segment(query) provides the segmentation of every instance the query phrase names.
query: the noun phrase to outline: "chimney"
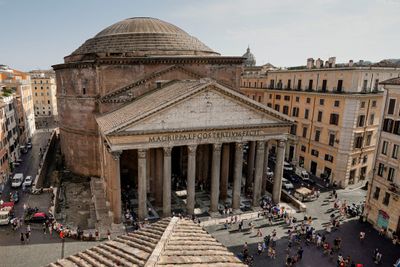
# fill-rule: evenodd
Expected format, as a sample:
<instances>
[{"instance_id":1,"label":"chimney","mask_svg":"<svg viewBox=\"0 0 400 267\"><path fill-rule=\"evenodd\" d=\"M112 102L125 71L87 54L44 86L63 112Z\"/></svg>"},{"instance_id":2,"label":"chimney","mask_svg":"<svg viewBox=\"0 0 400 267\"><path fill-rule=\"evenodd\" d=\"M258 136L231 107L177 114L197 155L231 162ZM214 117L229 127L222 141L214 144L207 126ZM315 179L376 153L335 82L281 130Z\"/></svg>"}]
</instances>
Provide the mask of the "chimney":
<instances>
[{"instance_id":1,"label":"chimney","mask_svg":"<svg viewBox=\"0 0 400 267\"><path fill-rule=\"evenodd\" d=\"M323 59L322 61L319 57L316 61L316 65L315 63L316 68L322 68L323 66Z\"/></svg>"},{"instance_id":2,"label":"chimney","mask_svg":"<svg viewBox=\"0 0 400 267\"><path fill-rule=\"evenodd\" d=\"M336 57L331 57L328 59L329 65L330 68L334 68L335 66L336 61Z\"/></svg>"},{"instance_id":3,"label":"chimney","mask_svg":"<svg viewBox=\"0 0 400 267\"><path fill-rule=\"evenodd\" d=\"M314 59L312 58L308 58L307 61L307 69L312 69L314 66Z\"/></svg>"},{"instance_id":4,"label":"chimney","mask_svg":"<svg viewBox=\"0 0 400 267\"><path fill-rule=\"evenodd\" d=\"M325 61L325 63L324 67L327 68L329 67L329 62L327 61L329 60Z\"/></svg>"},{"instance_id":5,"label":"chimney","mask_svg":"<svg viewBox=\"0 0 400 267\"><path fill-rule=\"evenodd\" d=\"M348 66L351 67L352 67L354 63L353 60L349 60L349 62Z\"/></svg>"}]
</instances>

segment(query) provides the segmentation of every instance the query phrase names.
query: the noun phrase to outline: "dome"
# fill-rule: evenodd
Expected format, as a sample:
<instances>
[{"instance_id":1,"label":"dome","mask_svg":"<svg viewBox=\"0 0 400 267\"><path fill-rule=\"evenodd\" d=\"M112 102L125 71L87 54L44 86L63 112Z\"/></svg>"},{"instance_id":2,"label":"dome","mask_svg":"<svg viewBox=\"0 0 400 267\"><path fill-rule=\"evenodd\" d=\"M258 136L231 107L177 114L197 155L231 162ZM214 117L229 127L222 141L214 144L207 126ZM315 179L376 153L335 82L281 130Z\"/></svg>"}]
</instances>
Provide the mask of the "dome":
<instances>
[{"instance_id":1,"label":"dome","mask_svg":"<svg viewBox=\"0 0 400 267\"><path fill-rule=\"evenodd\" d=\"M101 55L134 57L153 56L174 56L172 55L189 56L197 55L206 56L216 56L220 55L212 50L196 38L190 35L178 27L169 23L158 19L145 17L134 17L118 22L106 28L100 32L94 37L88 40L71 54L74 55L96 54Z\"/></svg>"},{"instance_id":2,"label":"dome","mask_svg":"<svg viewBox=\"0 0 400 267\"><path fill-rule=\"evenodd\" d=\"M255 66L256 64L256 60L254 55L250 52L250 48L248 47L245 54L242 56L247 59L244 61L244 65L247 66Z\"/></svg>"}]
</instances>

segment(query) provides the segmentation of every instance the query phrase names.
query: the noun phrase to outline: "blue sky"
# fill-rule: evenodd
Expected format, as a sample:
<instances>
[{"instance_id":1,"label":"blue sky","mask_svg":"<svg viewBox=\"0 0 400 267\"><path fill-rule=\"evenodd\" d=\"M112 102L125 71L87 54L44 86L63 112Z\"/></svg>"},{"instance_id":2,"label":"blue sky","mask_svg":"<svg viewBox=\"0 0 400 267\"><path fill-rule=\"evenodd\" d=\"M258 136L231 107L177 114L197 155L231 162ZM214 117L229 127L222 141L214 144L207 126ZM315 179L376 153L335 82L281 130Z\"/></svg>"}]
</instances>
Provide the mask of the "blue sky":
<instances>
[{"instance_id":1,"label":"blue sky","mask_svg":"<svg viewBox=\"0 0 400 267\"><path fill-rule=\"evenodd\" d=\"M123 19L138 16L156 17L176 25L199 39L211 48L225 55L242 55L249 45L257 60L257 65L269 62L277 66L289 66L305 64L306 58L310 57L326 59L330 56L336 56L338 62L346 62L350 59L357 60L362 59L376 61L385 58L400 58L400 0L221 0L185 0L143 1L123 0L0 0L0 23L2 30L0 37L0 64L6 64L11 67L27 71L38 68L45 69L54 64L63 63L63 57L71 53L87 39L92 37L104 28Z\"/></svg>"}]
</instances>

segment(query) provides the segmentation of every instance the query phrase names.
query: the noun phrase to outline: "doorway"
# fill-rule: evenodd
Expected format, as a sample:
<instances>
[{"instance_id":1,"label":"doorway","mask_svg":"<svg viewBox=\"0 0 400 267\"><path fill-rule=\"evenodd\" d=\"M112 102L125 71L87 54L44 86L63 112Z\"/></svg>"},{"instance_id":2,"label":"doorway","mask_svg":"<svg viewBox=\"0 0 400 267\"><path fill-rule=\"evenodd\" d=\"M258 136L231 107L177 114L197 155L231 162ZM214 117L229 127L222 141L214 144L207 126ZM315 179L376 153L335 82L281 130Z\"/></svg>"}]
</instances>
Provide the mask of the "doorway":
<instances>
[{"instance_id":1,"label":"doorway","mask_svg":"<svg viewBox=\"0 0 400 267\"><path fill-rule=\"evenodd\" d=\"M313 161L311 161L310 168L310 172L314 175L316 175L317 171L317 163Z\"/></svg>"}]
</instances>

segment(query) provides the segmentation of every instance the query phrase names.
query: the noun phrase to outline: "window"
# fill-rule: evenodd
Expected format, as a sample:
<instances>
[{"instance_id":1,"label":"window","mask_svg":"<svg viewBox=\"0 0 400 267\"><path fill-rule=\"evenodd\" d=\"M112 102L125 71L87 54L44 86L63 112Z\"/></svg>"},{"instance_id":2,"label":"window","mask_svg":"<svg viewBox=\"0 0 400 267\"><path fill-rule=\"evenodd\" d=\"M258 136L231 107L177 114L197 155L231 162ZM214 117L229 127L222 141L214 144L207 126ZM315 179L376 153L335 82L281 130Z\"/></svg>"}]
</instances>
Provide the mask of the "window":
<instances>
[{"instance_id":1,"label":"window","mask_svg":"<svg viewBox=\"0 0 400 267\"><path fill-rule=\"evenodd\" d=\"M325 154L325 161L333 162L333 156L329 154Z\"/></svg>"},{"instance_id":2,"label":"window","mask_svg":"<svg viewBox=\"0 0 400 267\"><path fill-rule=\"evenodd\" d=\"M388 143L387 141L383 141L382 145L381 154L387 155Z\"/></svg>"},{"instance_id":3,"label":"window","mask_svg":"<svg viewBox=\"0 0 400 267\"><path fill-rule=\"evenodd\" d=\"M294 124L291 126L290 133L290 134L295 135L297 134L297 126L298 125Z\"/></svg>"},{"instance_id":4,"label":"window","mask_svg":"<svg viewBox=\"0 0 400 267\"><path fill-rule=\"evenodd\" d=\"M302 145L301 146L301 150L302 152L306 152L306 146Z\"/></svg>"},{"instance_id":5,"label":"window","mask_svg":"<svg viewBox=\"0 0 400 267\"><path fill-rule=\"evenodd\" d=\"M394 126L393 133L397 135L400 135L400 121L395 121Z\"/></svg>"},{"instance_id":6,"label":"window","mask_svg":"<svg viewBox=\"0 0 400 267\"><path fill-rule=\"evenodd\" d=\"M337 87L337 92L342 92L343 80L338 80Z\"/></svg>"},{"instance_id":7,"label":"window","mask_svg":"<svg viewBox=\"0 0 400 267\"><path fill-rule=\"evenodd\" d=\"M272 99L272 94L269 94L269 99Z\"/></svg>"},{"instance_id":8,"label":"window","mask_svg":"<svg viewBox=\"0 0 400 267\"><path fill-rule=\"evenodd\" d=\"M308 119L309 115L309 111L310 110L306 109L305 110L304 118L307 119Z\"/></svg>"},{"instance_id":9,"label":"window","mask_svg":"<svg viewBox=\"0 0 400 267\"><path fill-rule=\"evenodd\" d=\"M291 89L291 80L289 79L287 83L287 89Z\"/></svg>"},{"instance_id":10,"label":"window","mask_svg":"<svg viewBox=\"0 0 400 267\"><path fill-rule=\"evenodd\" d=\"M304 167L304 162L305 160L303 156L299 156L299 166Z\"/></svg>"},{"instance_id":11,"label":"window","mask_svg":"<svg viewBox=\"0 0 400 267\"><path fill-rule=\"evenodd\" d=\"M325 80L327 79L323 80L322 85L322 91L326 91L327 87L327 80Z\"/></svg>"},{"instance_id":12,"label":"window","mask_svg":"<svg viewBox=\"0 0 400 267\"><path fill-rule=\"evenodd\" d=\"M276 96L275 94L275 99L280 100L281 99L281 95L277 94Z\"/></svg>"},{"instance_id":13,"label":"window","mask_svg":"<svg viewBox=\"0 0 400 267\"><path fill-rule=\"evenodd\" d=\"M263 88L263 82L260 82L260 88Z\"/></svg>"},{"instance_id":14,"label":"window","mask_svg":"<svg viewBox=\"0 0 400 267\"><path fill-rule=\"evenodd\" d=\"M271 108L272 108L272 103L267 103L267 106Z\"/></svg>"},{"instance_id":15,"label":"window","mask_svg":"<svg viewBox=\"0 0 400 267\"><path fill-rule=\"evenodd\" d=\"M274 79L270 80L270 88L274 88L274 80L272 80Z\"/></svg>"},{"instance_id":16,"label":"window","mask_svg":"<svg viewBox=\"0 0 400 267\"><path fill-rule=\"evenodd\" d=\"M363 86L362 89L363 91L367 91L368 80L364 80L363 82Z\"/></svg>"},{"instance_id":17,"label":"window","mask_svg":"<svg viewBox=\"0 0 400 267\"><path fill-rule=\"evenodd\" d=\"M361 104L360 108L365 108L365 101L362 101Z\"/></svg>"},{"instance_id":18,"label":"window","mask_svg":"<svg viewBox=\"0 0 400 267\"><path fill-rule=\"evenodd\" d=\"M379 187L375 187L375 192L374 190L373 198L377 200L379 199L380 189Z\"/></svg>"},{"instance_id":19,"label":"window","mask_svg":"<svg viewBox=\"0 0 400 267\"><path fill-rule=\"evenodd\" d=\"M84 86L82 89L82 94L85 95L86 95L86 88Z\"/></svg>"},{"instance_id":20,"label":"window","mask_svg":"<svg viewBox=\"0 0 400 267\"><path fill-rule=\"evenodd\" d=\"M324 99L320 99L319 102L320 105L324 105Z\"/></svg>"},{"instance_id":21,"label":"window","mask_svg":"<svg viewBox=\"0 0 400 267\"><path fill-rule=\"evenodd\" d=\"M375 79L374 88L375 92L376 91L378 90L379 80L380 79Z\"/></svg>"},{"instance_id":22,"label":"window","mask_svg":"<svg viewBox=\"0 0 400 267\"><path fill-rule=\"evenodd\" d=\"M37 87L35 85L34 89L37 90ZM36 83L36 82L35 81L35 83Z\"/></svg>"},{"instance_id":23,"label":"window","mask_svg":"<svg viewBox=\"0 0 400 267\"><path fill-rule=\"evenodd\" d=\"M322 121L322 115L323 115L322 111L318 111L318 114L317 121L320 122Z\"/></svg>"},{"instance_id":24,"label":"window","mask_svg":"<svg viewBox=\"0 0 400 267\"><path fill-rule=\"evenodd\" d=\"M301 89L302 85L302 81L303 80L299 79L297 85L297 90L301 90L302 88Z\"/></svg>"},{"instance_id":25,"label":"window","mask_svg":"<svg viewBox=\"0 0 400 267\"><path fill-rule=\"evenodd\" d=\"M390 198L390 194L387 192L385 192L385 195L383 200L383 204L387 206L389 205Z\"/></svg>"},{"instance_id":26,"label":"window","mask_svg":"<svg viewBox=\"0 0 400 267\"><path fill-rule=\"evenodd\" d=\"M370 132L369 131L366 135L365 146L370 146L372 137L372 133Z\"/></svg>"},{"instance_id":27,"label":"window","mask_svg":"<svg viewBox=\"0 0 400 267\"><path fill-rule=\"evenodd\" d=\"M383 163L379 163L378 168L378 174L377 172L378 176L384 177L383 176L384 168L385 168Z\"/></svg>"},{"instance_id":28,"label":"window","mask_svg":"<svg viewBox=\"0 0 400 267\"><path fill-rule=\"evenodd\" d=\"M289 107L285 105L284 107L283 105L283 113L286 115L288 115L289 111Z\"/></svg>"},{"instance_id":29,"label":"window","mask_svg":"<svg viewBox=\"0 0 400 267\"><path fill-rule=\"evenodd\" d=\"M277 84L277 86L279 89L283 89L281 88L283 87L282 80L279 80Z\"/></svg>"},{"instance_id":30,"label":"window","mask_svg":"<svg viewBox=\"0 0 400 267\"><path fill-rule=\"evenodd\" d=\"M387 114L392 115L394 114L394 111L396 103L396 99L390 99L389 102L388 110Z\"/></svg>"},{"instance_id":31,"label":"window","mask_svg":"<svg viewBox=\"0 0 400 267\"><path fill-rule=\"evenodd\" d=\"M286 95L284 97L285 102L286 101L290 101L290 96Z\"/></svg>"},{"instance_id":32,"label":"window","mask_svg":"<svg viewBox=\"0 0 400 267\"><path fill-rule=\"evenodd\" d=\"M307 97L306 102L308 104L310 104L311 100L311 98Z\"/></svg>"},{"instance_id":33,"label":"window","mask_svg":"<svg viewBox=\"0 0 400 267\"><path fill-rule=\"evenodd\" d=\"M319 156L319 152L316 150L312 149L311 151L311 155L317 157Z\"/></svg>"},{"instance_id":34,"label":"window","mask_svg":"<svg viewBox=\"0 0 400 267\"><path fill-rule=\"evenodd\" d=\"M376 102L377 104L376 100L373 100L371 105L372 107L376 107Z\"/></svg>"},{"instance_id":35,"label":"window","mask_svg":"<svg viewBox=\"0 0 400 267\"><path fill-rule=\"evenodd\" d=\"M35 93L35 96L37 96L37 93Z\"/></svg>"},{"instance_id":36,"label":"window","mask_svg":"<svg viewBox=\"0 0 400 267\"><path fill-rule=\"evenodd\" d=\"M362 161L363 164L366 164L368 160L368 155L364 155Z\"/></svg>"},{"instance_id":37,"label":"window","mask_svg":"<svg viewBox=\"0 0 400 267\"><path fill-rule=\"evenodd\" d=\"M389 167L387 179L388 181L393 182L393 181L395 174L395 169L391 167Z\"/></svg>"},{"instance_id":38,"label":"window","mask_svg":"<svg viewBox=\"0 0 400 267\"><path fill-rule=\"evenodd\" d=\"M363 139L362 135L356 135L354 141L354 148L361 148L362 146Z\"/></svg>"},{"instance_id":39,"label":"window","mask_svg":"<svg viewBox=\"0 0 400 267\"><path fill-rule=\"evenodd\" d=\"M340 101L339 100L335 100L334 103L334 107L339 107L340 105Z\"/></svg>"},{"instance_id":40,"label":"window","mask_svg":"<svg viewBox=\"0 0 400 267\"><path fill-rule=\"evenodd\" d=\"M358 120L358 124L357 122L358 127L363 127L364 125L365 119L365 115L359 115Z\"/></svg>"},{"instance_id":41,"label":"window","mask_svg":"<svg viewBox=\"0 0 400 267\"><path fill-rule=\"evenodd\" d=\"M339 114L332 113L331 115L330 113L330 124L333 125L338 125L339 121Z\"/></svg>"},{"instance_id":42,"label":"window","mask_svg":"<svg viewBox=\"0 0 400 267\"><path fill-rule=\"evenodd\" d=\"M398 159L398 157L399 145L395 144L393 145L392 154L392 158L397 159Z\"/></svg>"},{"instance_id":43,"label":"window","mask_svg":"<svg viewBox=\"0 0 400 267\"><path fill-rule=\"evenodd\" d=\"M307 137L307 133L308 129L307 127L303 127L303 134L302 135L305 139Z\"/></svg>"},{"instance_id":44,"label":"window","mask_svg":"<svg viewBox=\"0 0 400 267\"><path fill-rule=\"evenodd\" d=\"M261 96L258 96L258 102L261 102Z\"/></svg>"},{"instance_id":45,"label":"window","mask_svg":"<svg viewBox=\"0 0 400 267\"><path fill-rule=\"evenodd\" d=\"M299 102L299 98L300 97L296 96L295 101L298 102Z\"/></svg>"},{"instance_id":46,"label":"window","mask_svg":"<svg viewBox=\"0 0 400 267\"><path fill-rule=\"evenodd\" d=\"M313 80L310 79L309 81L308 90L311 90L309 91L313 90Z\"/></svg>"},{"instance_id":47,"label":"window","mask_svg":"<svg viewBox=\"0 0 400 267\"><path fill-rule=\"evenodd\" d=\"M50 100L48 100L48 104L50 104Z\"/></svg>"},{"instance_id":48,"label":"window","mask_svg":"<svg viewBox=\"0 0 400 267\"><path fill-rule=\"evenodd\" d=\"M315 133L315 141L319 142L320 138L320 134L321 134L320 130L316 130Z\"/></svg>"},{"instance_id":49,"label":"window","mask_svg":"<svg viewBox=\"0 0 400 267\"><path fill-rule=\"evenodd\" d=\"M329 144L330 146L334 146L335 138L335 134L331 133L329 135Z\"/></svg>"},{"instance_id":50,"label":"window","mask_svg":"<svg viewBox=\"0 0 400 267\"><path fill-rule=\"evenodd\" d=\"M298 117L299 113L299 108L297 107L293 107L292 110L292 116L294 117Z\"/></svg>"},{"instance_id":51,"label":"window","mask_svg":"<svg viewBox=\"0 0 400 267\"><path fill-rule=\"evenodd\" d=\"M394 124L394 120L390 119L384 119L383 126L383 131L391 133L393 129Z\"/></svg>"},{"instance_id":52,"label":"window","mask_svg":"<svg viewBox=\"0 0 400 267\"><path fill-rule=\"evenodd\" d=\"M369 124L369 125L373 125L374 123L374 119L375 115L373 112L371 115L370 113Z\"/></svg>"},{"instance_id":53,"label":"window","mask_svg":"<svg viewBox=\"0 0 400 267\"><path fill-rule=\"evenodd\" d=\"M279 112L280 111L280 107L277 103L275 106L275 110Z\"/></svg>"}]
</instances>

